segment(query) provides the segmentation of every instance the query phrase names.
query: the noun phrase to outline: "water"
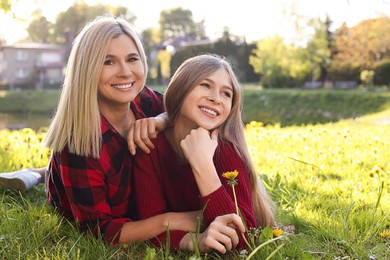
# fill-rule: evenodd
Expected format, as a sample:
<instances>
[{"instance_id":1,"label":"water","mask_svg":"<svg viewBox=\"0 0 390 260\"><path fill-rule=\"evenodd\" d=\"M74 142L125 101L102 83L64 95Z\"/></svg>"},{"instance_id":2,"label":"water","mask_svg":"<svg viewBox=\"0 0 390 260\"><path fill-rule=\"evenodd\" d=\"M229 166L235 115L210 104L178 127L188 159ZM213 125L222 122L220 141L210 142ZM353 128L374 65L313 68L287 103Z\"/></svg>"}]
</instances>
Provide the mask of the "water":
<instances>
[{"instance_id":1,"label":"water","mask_svg":"<svg viewBox=\"0 0 390 260\"><path fill-rule=\"evenodd\" d=\"M39 130L39 128L44 127L48 127L50 122L50 116L48 115L32 114L25 114L5 113L0 113L0 129L14 129L31 128L34 130Z\"/></svg>"}]
</instances>

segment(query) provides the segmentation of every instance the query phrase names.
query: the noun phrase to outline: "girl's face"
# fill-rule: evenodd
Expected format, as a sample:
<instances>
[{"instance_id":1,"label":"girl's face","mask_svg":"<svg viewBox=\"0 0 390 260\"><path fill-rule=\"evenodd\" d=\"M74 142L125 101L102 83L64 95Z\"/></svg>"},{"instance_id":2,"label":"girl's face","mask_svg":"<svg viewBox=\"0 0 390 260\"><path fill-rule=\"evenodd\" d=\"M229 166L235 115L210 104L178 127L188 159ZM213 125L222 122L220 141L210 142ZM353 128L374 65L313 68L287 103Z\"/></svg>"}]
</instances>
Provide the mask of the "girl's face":
<instances>
[{"instance_id":1,"label":"girl's face","mask_svg":"<svg viewBox=\"0 0 390 260\"><path fill-rule=\"evenodd\" d=\"M113 106L124 105L128 106L129 102L133 101L134 99L143 88L145 77L146 77L141 59L135 43L129 36L122 34L119 37L112 39L106 54L104 63L100 77L98 90L100 101L100 106L107 105L111 107Z\"/></svg>"},{"instance_id":2,"label":"girl's face","mask_svg":"<svg viewBox=\"0 0 390 260\"><path fill-rule=\"evenodd\" d=\"M203 80L192 89L183 102L177 122L181 122L187 127L193 129L198 127L202 127L209 130L219 127L227 118L231 110L233 97L233 89L230 77L228 73L225 69L219 69Z\"/></svg>"}]
</instances>

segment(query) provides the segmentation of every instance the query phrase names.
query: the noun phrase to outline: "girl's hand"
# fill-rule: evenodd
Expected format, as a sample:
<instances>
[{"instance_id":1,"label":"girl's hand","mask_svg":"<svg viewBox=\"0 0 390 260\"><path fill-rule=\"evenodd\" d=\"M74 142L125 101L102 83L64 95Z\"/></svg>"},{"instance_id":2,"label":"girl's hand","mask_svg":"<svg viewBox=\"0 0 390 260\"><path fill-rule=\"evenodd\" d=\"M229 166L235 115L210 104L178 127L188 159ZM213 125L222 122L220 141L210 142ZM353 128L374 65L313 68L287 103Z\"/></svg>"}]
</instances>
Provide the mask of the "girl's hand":
<instances>
[{"instance_id":1,"label":"girl's hand","mask_svg":"<svg viewBox=\"0 0 390 260\"><path fill-rule=\"evenodd\" d=\"M202 196L206 196L216 190L221 186L221 183L214 165L213 158L216 148L218 144L218 130L214 130L210 135L209 131L203 128L200 128L191 130L190 134L180 143L182 150L192 169L199 191Z\"/></svg>"},{"instance_id":2,"label":"girl's hand","mask_svg":"<svg viewBox=\"0 0 390 260\"><path fill-rule=\"evenodd\" d=\"M158 133L165 129L168 123L168 119L166 113L163 113L155 117L145 118L136 120L130 127L127 137L128 148L131 154L134 155L136 154L136 149L137 147L149 154L151 149L155 148L151 140L156 138Z\"/></svg>"},{"instance_id":3,"label":"girl's hand","mask_svg":"<svg viewBox=\"0 0 390 260\"><path fill-rule=\"evenodd\" d=\"M199 128L191 130L190 134L186 136L186 138L182 140L180 144L185 157L188 161L194 168L197 164L206 160L212 160L218 143L217 136L218 138L218 130L214 130L210 135L209 131L203 128L199 127Z\"/></svg>"},{"instance_id":4,"label":"girl's hand","mask_svg":"<svg viewBox=\"0 0 390 260\"><path fill-rule=\"evenodd\" d=\"M199 234L198 239L199 248L201 252L209 252L212 250L216 250L223 254L234 249L237 245L239 241L239 237L238 233L242 233L245 232L245 228L240 217L235 214L225 214L227 215L218 216L209 226L203 233ZM192 251L195 250L192 241L193 240L189 240L187 246L188 249Z\"/></svg>"}]
</instances>

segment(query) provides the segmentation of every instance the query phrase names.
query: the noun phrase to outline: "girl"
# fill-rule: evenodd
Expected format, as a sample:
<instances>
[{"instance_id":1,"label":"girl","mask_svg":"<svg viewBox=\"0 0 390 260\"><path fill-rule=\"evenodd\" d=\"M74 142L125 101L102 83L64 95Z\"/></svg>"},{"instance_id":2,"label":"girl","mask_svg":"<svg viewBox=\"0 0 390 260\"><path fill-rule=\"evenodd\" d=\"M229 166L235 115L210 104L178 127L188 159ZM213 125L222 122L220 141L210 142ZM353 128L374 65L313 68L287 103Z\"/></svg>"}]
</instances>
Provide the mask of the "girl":
<instances>
[{"instance_id":1,"label":"girl","mask_svg":"<svg viewBox=\"0 0 390 260\"><path fill-rule=\"evenodd\" d=\"M171 78L165 94L165 105L171 127L164 130L154 141L155 149L148 154L144 153L137 154L135 170L135 181L138 212L141 218L147 218L170 211L182 212L203 209L203 220L206 227L216 218L224 214L236 212L234 197L232 188L222 176L224 172L235 171L239 173L236 179L238 183L235 187L239 210L247 227L268 226L273 226L275 222L272 202L264 189L259 188L259 181L251 161L245 141L244 132L241 116L241 88L235 75L229 63L223 58L213 55L201 55L186 60ZM229 240L230 235L221 232L212 244L203 246L203 232L198 239L200 249L205 252L215 249L223 253L234 247ZM170 231L170 242L173 248L190 249L194 248L190 234L182 231ZM166 239L165 231L152 241L156 244ZM240 238L239 247L245 247L244 241Z\"/></svg>"}]
</instances>

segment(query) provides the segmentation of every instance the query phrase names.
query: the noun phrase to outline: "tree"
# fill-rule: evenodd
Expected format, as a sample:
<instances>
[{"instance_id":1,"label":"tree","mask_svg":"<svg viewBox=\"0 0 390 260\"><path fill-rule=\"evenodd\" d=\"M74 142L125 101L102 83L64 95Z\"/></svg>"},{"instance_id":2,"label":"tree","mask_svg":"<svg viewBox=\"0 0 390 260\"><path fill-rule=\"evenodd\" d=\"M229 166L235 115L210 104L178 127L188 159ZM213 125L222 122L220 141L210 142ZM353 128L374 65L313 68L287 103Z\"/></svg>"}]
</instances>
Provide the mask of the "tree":
<instances>
[{"instance_id":1,"label":"tree","mask_svg":"<svg viewBox=\"0 0 390 260\"><path fill-rule=\"evenodd\" d=\"M364 20L352 28L349 28L344 24L335 31L334 54L334 66L338 69L343 70L356 70L361 71L366 69L370 70L374 69L377 63L389 57L390 57L390 17L384 16L379 18Z\"/></svg>"},{"instance_id":2,"label":"tree","mask_svg":"<svg viewBox=\"0 0 390 260\"><path fill-rule=\"evenodd\" d=\"M363 84L367 87L372 87L373 85L373 83L375 72L371 70L362 70L360 74L360 78Z\"/></svg>"},{"instance_id":3,"label":"tree","mask_svg":"<svg viewBox=\"0 0 390 260\"><path fill-rule=\"evenodd\" d=\"M90 6L86 4L82 1L78 1L66 11L59 14L56 19L54 34L57 43L64 43L67 41L72 41L75 36L84 26L88 22L96 17L96 16L109 14L117 16L122 17L131 23L133 23L136 17L124 7L114 7L107 5L96 5Z\"/></svg>"},{"instance_id":4,"label":"tree","mask_svg":"<svg viewBox=\"0 0 390 260\"><path fill-rule=\"evenodd\" d=\"M281 88L286 87L301 86L304 80L306 80L308 75L310 74L311 64L308 53L306 48L299 48L292 45L286 45L280 36L275 36L273 37L268 37L262 40L258 41L256 49L254 49L252 54L249 58L249 62L254 69L254 71L260 75L260 81L263 86L269 88Z\"/></svg>"},{"instance_id":5,"label":"tree","mask_svg":"<svg viewBox=\"0 0 390 260\"><path fill-rule=\"evenodd\" d=\"M176 8L172 9L164 10L160 13L160 19L159 21L161 38L164 40L175 38L181 36L189 36L195 39L197 35L196 34L197 28L199 32L200 31L197 27L193 20L192 14L191 10L187 10L180 8Z\"/></svg>"},{"instance_id":6,"label":"tree","mask_svg":"<svg viewBox=\"0 0 390 260\"><path fill-rule=\"evenodd\" d=\"M53 26L42 14L40 10L37 10L34 15L35 16L34 20L30 23L27 29L29 36L30 40L34 42L46 43L50 42L50 38L52 37L52 30Z\"/></svg>"},{"instance_id":7,"label":"tree","mask_svg":"<svg viewBox=\"0 0 390 260\"><path fill-rule=\"evenodd\" d=\"M257 46L253 53L249 58L249 62L253 67L256 73L260 74L261 80L261 84L266 87L277 88L284 87L287 85L288 73L288 69L287 65L288 61L288 48L284 43L282 38L278 36L273 37L275 38L268 37L262 40L258 41Z\"/></svg>"},{"instance_id":8,"label":"tree","mask_svg":"<svg viewBox=\"0 0 390 260\"><path fill-rule=\"evenodd\" d=\"M2 10L6 13L10 11L11 9L11 0L0 0L0 10Z\"/></svg>"},{"instance_id":9,"label":"tree","mask_svg":"<svg viewBox=\"0 0 390 260\"><path fill-rule=\"evenodd\" d=\"M323 82L328 79L328 71L330 66L331 60L331 39L332 37L329 29L331 22L327 15L325 22L321 21L321 19L312 19L309 24L315 30L314 35L311 40L309 40L306 47L308 52L310 56L310 60L312 64L312 80L318 80Z\"/></svg>"}]
</instances>

